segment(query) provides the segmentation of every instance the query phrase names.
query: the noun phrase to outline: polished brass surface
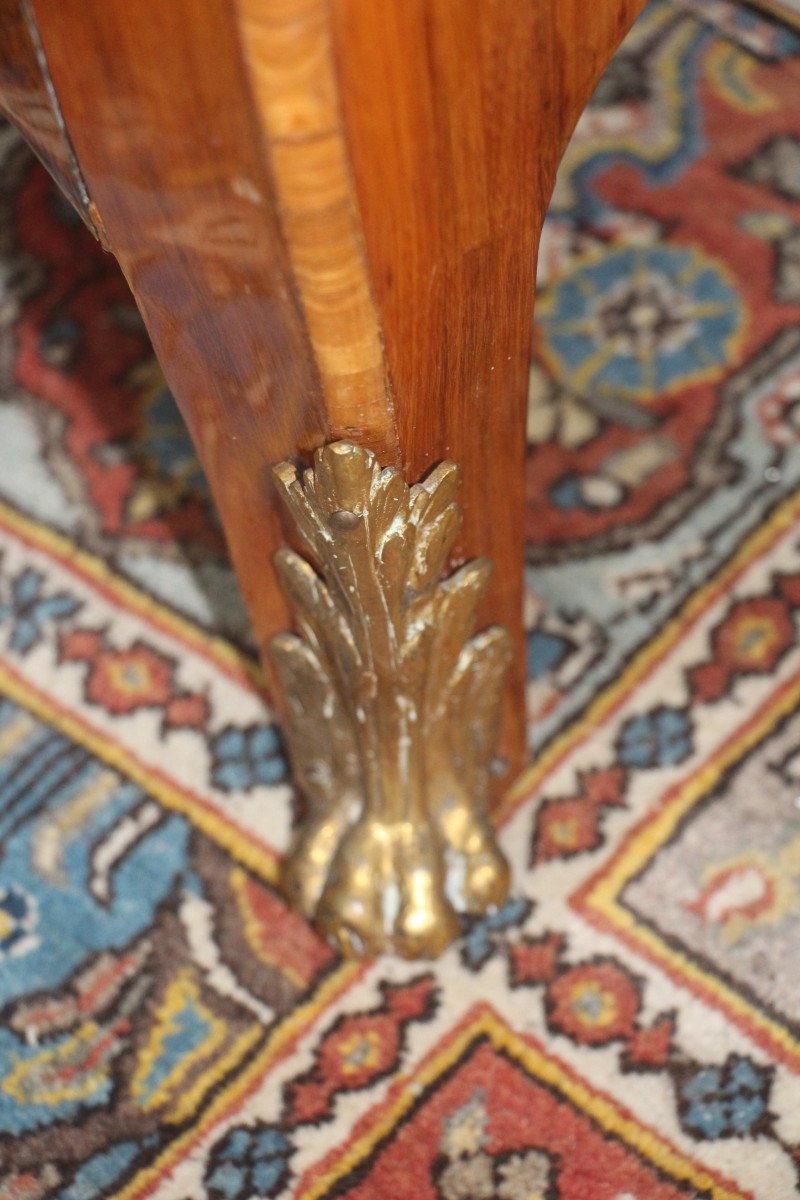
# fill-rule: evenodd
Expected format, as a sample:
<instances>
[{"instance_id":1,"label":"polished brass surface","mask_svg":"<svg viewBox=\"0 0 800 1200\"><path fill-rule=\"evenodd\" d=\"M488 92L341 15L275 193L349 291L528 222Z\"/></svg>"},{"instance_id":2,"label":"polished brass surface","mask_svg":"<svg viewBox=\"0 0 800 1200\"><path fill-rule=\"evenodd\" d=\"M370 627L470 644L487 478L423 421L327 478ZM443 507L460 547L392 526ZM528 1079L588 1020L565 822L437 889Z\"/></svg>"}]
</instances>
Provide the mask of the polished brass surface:
<instances>
[{"instance_id":1,"label":"polished brass surface","mask_svg":"<svg viewBox=\"0 0 800 1200\"><path fill-rule=\"evenodd\" d=\"M369 450L339 441L317 451L313 468L299 476L290 463L274 471L308 560L289 548L280 549L275 562L295 616L297 634L279 634L270 647L288 705L286 734L296 782L307 805L307 815L284 866L283 884L290 901L349 956L370 956L389 950L408 957L436 957L459 932L459 913L480 913L503 902L508 886L508 868L489 821L487 806L503 684L512 655L508 631L494 627L472 637L477 606L492 571L488 560L469 561L444 580L443 571L459 532L461 517L455 499L460 471L453 462L442 463L421 483L409 488L396 468L382 469Z\"/></svg>"}]
</instances>

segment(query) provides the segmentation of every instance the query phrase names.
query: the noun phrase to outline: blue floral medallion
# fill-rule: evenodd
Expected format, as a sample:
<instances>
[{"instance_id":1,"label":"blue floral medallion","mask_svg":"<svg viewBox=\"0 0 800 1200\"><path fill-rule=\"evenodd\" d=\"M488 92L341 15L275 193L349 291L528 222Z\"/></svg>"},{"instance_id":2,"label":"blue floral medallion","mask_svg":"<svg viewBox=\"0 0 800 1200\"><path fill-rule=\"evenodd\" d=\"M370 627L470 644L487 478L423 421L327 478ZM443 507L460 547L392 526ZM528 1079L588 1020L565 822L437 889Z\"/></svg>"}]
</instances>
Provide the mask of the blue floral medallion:
<instances>
[{"instance_id":1,"label":"blue floral medallion","mask_svg":"<svg viewBox=\"0 0 800 1200\"><path fill-rule=\"evenodd\" d=\"M541 334L543 352L554 374L566 386L580 395L610 394L640 400L716 376L735 362L745 319L743 302L720 264L695 248L657 244L644 246L622 246L579 261L573 272L546 289L537 302L537 319Z\"/></svg>"}]
</instances>

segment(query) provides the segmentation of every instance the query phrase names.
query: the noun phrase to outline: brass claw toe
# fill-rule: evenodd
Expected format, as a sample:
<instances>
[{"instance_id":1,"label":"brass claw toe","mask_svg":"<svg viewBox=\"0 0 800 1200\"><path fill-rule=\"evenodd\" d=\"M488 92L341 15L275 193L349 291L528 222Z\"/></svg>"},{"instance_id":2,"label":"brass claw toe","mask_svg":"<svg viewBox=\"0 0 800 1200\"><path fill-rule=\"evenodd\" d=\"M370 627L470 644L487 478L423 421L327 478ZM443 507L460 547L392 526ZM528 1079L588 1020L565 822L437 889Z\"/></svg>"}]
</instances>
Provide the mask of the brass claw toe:
<instances>
[{"instance_id":1,"label":"brass claw toe","mask_svg":"<svg viewBox=\"0 0 800 1200\"><path fill-rule=\"evenodd\" d=\"M487 816L491 761L498 728L501 692L511 654L508 631L494 627L471 637L478 604L488 584L491 564L482 560L467 563L445 579L442 574L460 529L460 511L455 501L459 472L454 463L440 463L422 483L410 488L394 468L381 469L371 452L344 441L317 450L314 466L300 477L289 463L276 468L275 477L309 561L286 547L277 553L276 565L295 615L298 634L275 637L270 648L288 702L287 741L297 783L309 804L310 815L283 869L284 888L292 903L349 955L368 956L390 950L409 958L437 956L459 931L457 911L475 913L502 903L508 887L508 870Z\"/></svg>"},{"instance_id":2,"label":"brass claw toe","mask_svg":"<svg viewBox=\"0 0 800 1200\"><path fill-rule=\"evenodd\" d=\"M458 933L460 921L445 895L441 853L432 831L415 831L405 822L389 827L370 820L354 827L343 841L317 912L317 924L348 956L365 957L392 950L408 958L436 958Z\"/></svg>"}]
</instances>

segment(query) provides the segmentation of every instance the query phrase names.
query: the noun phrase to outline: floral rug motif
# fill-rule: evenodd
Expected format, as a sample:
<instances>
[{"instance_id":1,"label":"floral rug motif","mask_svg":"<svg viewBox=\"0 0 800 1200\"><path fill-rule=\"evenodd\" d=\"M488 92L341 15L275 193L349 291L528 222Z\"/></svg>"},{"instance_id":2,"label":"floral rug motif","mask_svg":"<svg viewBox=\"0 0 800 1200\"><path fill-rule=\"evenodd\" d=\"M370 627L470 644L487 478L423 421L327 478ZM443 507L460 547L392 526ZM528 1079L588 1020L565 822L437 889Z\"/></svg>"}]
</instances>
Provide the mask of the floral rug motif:
<instances>
[{"instance_id":1,"label":"floral rug motif","mask_svg":"<svg viewBox=\"0 0 800 1200\"><path fill-rule=\"evenodd\" d=\"M501 910L472 923L438 964L345 964L284 906L274 887L277 862L289 839L292 807L283 754L206 484L122 280L12 131L0 137L0 1200L387 1200L790 1200L800 1194L800 127L800 35L757 11L725 0L652 0L604 76L566 154L542 243L529 420L527 613L532 764L504 801L501 836L514 868L515 892Z\"/></svg>"}]
</instances>

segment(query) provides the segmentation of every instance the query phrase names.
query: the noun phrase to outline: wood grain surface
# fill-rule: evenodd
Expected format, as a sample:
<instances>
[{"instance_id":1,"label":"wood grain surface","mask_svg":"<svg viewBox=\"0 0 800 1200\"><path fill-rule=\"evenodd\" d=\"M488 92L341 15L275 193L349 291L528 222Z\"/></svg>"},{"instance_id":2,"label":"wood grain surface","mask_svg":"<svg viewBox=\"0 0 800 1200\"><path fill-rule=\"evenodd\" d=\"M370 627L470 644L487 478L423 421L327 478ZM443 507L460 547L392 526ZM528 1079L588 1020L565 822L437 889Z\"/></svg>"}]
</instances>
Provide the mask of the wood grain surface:
<instances>
[{"instance_id":1,"label":"wood grain surface","mask_svg":"<svg viewBox=\"0 0 800 1200\"><path fill-rule=\"evenodd\" d=\"M271 488L270 464L311 451L331 435L320 377L280 221L263 128L243 65L237 12L227 4L186 0L130 5L127 0L46 0L34 6L52 78L91 197L102 217L108 239L136 296L163 368L190 429L214 493L236 570L262 647L271 633L287 624L288 614L271 569L271 552L284 539Z\"/></svg>"},{"instance_id":2,"label":"wood grain surface","mask_svg":"<svg viewBox=\"0 0 800 1200\"><path fill-rule=\"evenodd\" d=\"M90 210L131 284L214 491L234 561L261 645L288 621L270 558L283 536L268 467L283 458L299 459L324 442L345 435L368 446L414 481L445 456L462 466L465 522L455 559L488 554L496 564L495 580L480 617L509 626L516 644L514 677L506 705L503 750L514 767L523 756L525 671L521 613L524 432L530 331L538 234L564 146L596 80L643 0L379 0L139 0L0 0L2 12L26 15L20 36L34 27L39 69L47 73ZM24 128L26 108L0 70L0 102Z\"/></svg>"},{"instance_id":3,"label":"wood grain surface","mask_svg":"<svg viewBox=\"0 0 800 1200\"><path fill-rule=\"evenodd\" d=\"M48 76L36 24L29 7L18 0L0 0L0 112L15 123L31 146L46 165L87 224L97 232L92 223L87 193L64 127L57 101Z\"/></svg>"},{"instance_id":4,"label":"wood grain surface","mask_svg":"<svg viewBox=\"0 0 800 1200\"><path fill-rule=\"evenodd\" d=\"M385 463L397 464L399 450L392 399L385 366L378 313L373 300L342 125L326 10L315 0L240 0L242 51L258 113L264 129L282 227L301 304L317 364L330 425L336 434L370 446ZM299 24L304 28L303 38L296 36Z\"/></svg>"},{"instance_id":5,"label":"wood grain surface","mask_svg":"<svg viewBox=\"0 0 800 1200\"><path fill-rule=\"evenodd\" d=\"M342 102L373 284L381 313L404 467L408 478L417 479L432 462L450 456L462 466L463 555L487 554L497 568L481 619L509 626L518 644L505 713L506 744L515 762L523 740L525 659L521 625L525 428L535 270L539 234L563 148L600 72L640 6L639 0L602 0L588 7L583 0L418 0L373 4L357 0L333 0L333 26Z\"/></svg>"}]
</instances>

